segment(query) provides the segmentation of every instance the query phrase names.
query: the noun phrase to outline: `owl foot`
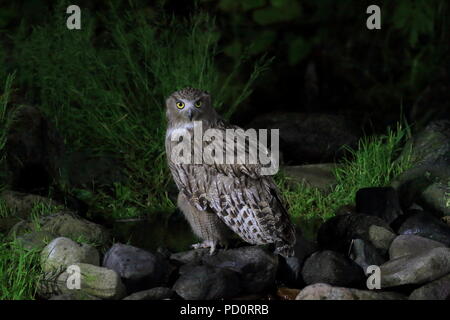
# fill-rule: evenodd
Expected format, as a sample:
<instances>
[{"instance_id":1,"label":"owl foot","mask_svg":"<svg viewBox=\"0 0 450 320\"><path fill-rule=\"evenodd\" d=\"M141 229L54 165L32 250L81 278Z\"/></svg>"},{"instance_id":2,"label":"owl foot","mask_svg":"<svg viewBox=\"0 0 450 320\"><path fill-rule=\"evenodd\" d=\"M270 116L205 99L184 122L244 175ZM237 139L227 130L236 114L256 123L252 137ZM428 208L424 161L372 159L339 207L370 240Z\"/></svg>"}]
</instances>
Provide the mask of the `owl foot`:
<instances>
[{"instance_id":1,"label":"owl foot","mask_svg":"<svg viewBox=\"0 0 450 320\"><path fill-rule=\"evenodd\" d=\"M216 242L212 240L206 240L200 243L194 244L191 247L194 249L206 248L210 248L210 255L212 255L216 252L217 246L217 242Z\"/></svg>"}]
</instances>

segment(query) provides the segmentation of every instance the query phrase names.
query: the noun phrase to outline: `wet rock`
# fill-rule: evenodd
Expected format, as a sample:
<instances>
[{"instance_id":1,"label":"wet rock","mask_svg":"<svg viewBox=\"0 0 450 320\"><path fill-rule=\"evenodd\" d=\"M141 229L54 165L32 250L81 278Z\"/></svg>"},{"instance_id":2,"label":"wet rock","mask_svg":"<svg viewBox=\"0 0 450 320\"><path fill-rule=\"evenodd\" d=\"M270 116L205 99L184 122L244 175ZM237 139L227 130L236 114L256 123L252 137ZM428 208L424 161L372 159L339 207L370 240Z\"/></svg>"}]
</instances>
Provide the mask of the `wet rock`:
<instances>
[{"instance_id":1,"label":"wet rock","mask_svg":"<svg viewBox=\"0 0 450 320\"><path fill-rule=\"evenodd\" d=\"M397 193L395 189L391 187L373 187L369 188L363 188L358 190L356 194L356 212L366 214L378 217L390 224L401 215L403 214L400 205Z\"/></svg>"},{"instance_id":2,"label":"wet rock","mask_svg":"<svg viewBox=\"0 0 450 320\"><path fill-rule=\"evenodd\" d=\"M185 300L208 300L225 298L229 298L235 296L240 292L239 277L236 272L224 268L220 268L204 265L202 266L194 266L183 271L173 287L174 291Z\"/></svg>"},{"instance_id":3,"label":"wet rock","mask_svg":"<svg viewBox=\"0 0 450 320\"><path fill-rule=\"evenodd\" d=\"M169 274L169 264L161 255L152 253L142 249L128 245L116 243L105 253L103 264L104 267L114 270L120 275L129 292L134 292L165 284L167 282Z\"/></svg>"},{"instance_id":4,"label":"wet rock","mask_svg":"<svg viewBox=\"0 0 450 320\"><path fill-rule=\"evenodd\" d=\"M353 239L362 239L367 241L371 241L371 234L369 231L373 225L381 227L391 232L393 231L386 222L378 217L361 214L349 214L347 215L343 215L332 217L320 226L317 237L320 247L324 249L332 250L347 254L350 247L350 244ZM372 243L378 248L379 244Z\"/></svg>"},{"instance_id":5,"label":"wet rock","mask_svg":"<svg viewBox=\"0 0 450 320\"><path fill-rule=\"evenodd\" d=\"M376 248L370 243L360 239L355 239L352 246L350 258L355 262L362 268L365 273L368 266L374 265L379 266L386 261Z\"/></svg>"},{"instance_id":6,"label":"wet rock","mask_svg":"<svg viewBox=\"0 0 450 320\"><path fill-rule=\"evenodd\" d=\"M305 282L308 285L316 283L327 283L331 285L342 286L353 285L357 285L364 282L365 276L363 270L356 263L339 253L331 251L323 251L315 253L306 260L302 271L302 275Z\"/></svg>"},{"instance_id":7,"label":"wet rock","mask_svg":"<svg viewBox=\"0 0 450 320\"><path fill-rule=\"evenodd\" d=\"M295 289L289 288L281 287L277 289L276 295L282 300L295 300L295 299L298 295L300 291L300 289Z\"/></svg>"},{"instance_id":8,"label":"wet rock","mask_svg":"<svg viewBox=\"0 0 450 320\"><path fill-rule=\"evenodd\" d=\"M46 231L33 231L35 232L26 233L16 238L18 243L22 245L25 249L30 250L41 250L47 245L54 239L58 237L54 234L50 232Z\"/></svg>"},{"instance_id":9,"label":"wet rock","mask_svg":"<svg viewBox=\"0 0 450 320\"><path fill-rule=\"evenodd\" d=\"M342 146L347 145L351 147L356 146L358 138L352 124L343 117L329 114L297 113L292 112L290 113L274 113L261 115L247 126L251 128L279 129L280 139L280 147L286 162L289 162L297 164L308 163L331 162L343 156L345 152Z\"/></svg>"},{"instance_id":10,"label":"wet rock","mask_svg":"<svg viewBox=\"0 0 450 320\"><path fill-rule=\"evenodd\" d=\"M203 264L215 267L228 269L235 272L240 275L240 280L243 290L248 293L258 293L273 285L275 281L278 265L278 257L272 253L258 246L248 246L239 248L222 251L215 255L211 256L204 256L202 260Z\"/></svg>"},{"instance_id":11,"label":"wet rock","mask_svg":"<svg viewBox=\"0 0 450 320\"><path fill-rule=\"evenodd\" d=\"M431 240L430 239L414 235L400 235L395 238L390 247L389 252L389 256L391 260L404 256L411 255L415 256L431 250L438 247L445 247L445 245L439 242Z\"/></svg>"},{"instance_id":12,"label":"wet rock","mask_svg":"<svg viewBox=\"0 0 450 320\"><path fill-rule=\"evenodd\" d=\"M170 255L170 260L173 261L178 264L197 264L201 263L203 257L209 255L209 249L196 249L194 250L184 251L182 252L174 253Z\"/></svg>"},{"instance_id":13,"label":"wet rock","mask_svg":"<svg viewBox=\"0 0 450 320\"><path fill-rule=\"evenodd\" d=\"M381 278L381 284L382 288L394 287L403 285L416 284L423 284L439 278L450 272L450 248L440 247L414 256L403 256L393 260L391 260L380 266Z\"/></svg>"},{"instance_id":14,"label":"wet rock","mask_svg":"<svg viewBox=\"0 0 450 320\"><path fill-rule=\"evenodd\" d=\"M410 294L409 299L412 300L450 300L450 273L448 275L433 281L415 290Z\"/></svg>"},{"instance_id":15,"label":"wet rock","mask_svg":"<svg viewBox=\"0 0 450 320\"><path fill-rule=\"evenodd\" d=\"M286 166L282 168L288 180L296 183L305 184L306 186L313 187L317 188L324 192L329 192L332 187L336 184L336 178L333 172L337 165L333 163L325 163L323 164L314 164L295 166Z\"/></svg>"},{"instance_id":16,"label":"wet rock","mask_svg":"<svg viewBox=\"0 0 450 320\"><path fill-rule=\"evenodd\" d=\"M172 289L164 287L156 287L154 288L134 293L124 298L123 300L159 300L168 299L172 297L174 293Z\"/></svg>"},{"instance_id":17,"label":"wet rock","mask_svg":"<svg viewBox=\"0 0 450 320\"><path fill-rule=\"evenodd\" d=\"M450 227L432 215L426 212L417 210L410 210L408 218L402 223L398 231L399 234L408 235L415 235L427 238L436 241L440 242L446 245L446 246L450 246Z\"/></svg>"},{"instance_id":18,"label":"wet rock","mask_svg":"<svg viewBox=\"0 0 450 320\"><path fill-rule=\"evenodd\" d=\"M59 237L50 242L41 252L41 267L44 272L51 272L55 270L63 270L69 266L78 263L82 263L91 264L97 266L99 265L99 254L97 250L91 246L86 244L79 244L67 238Z\"/></svg>"},{"instance_id":19,"label":"wet rock","mask_svg":"<svg viewBox=\"0 0 450 320\"><path fill-rule=\"evenodd\" d=\"M57 274L47 275L45 279L39 285L38 291L41 296L45 296L61 294L73 294L90 295L102 299L122 299L126 294L126 290L119 276L115 271L105 268L88 264L78 263L72 267L73 269ZM74 274L80 272L80 280L78 284L73 278ZM75 286L79 284L80 290L70 286ZM80 268L77 271L76 267Z\"/></svg>"},{"instance_id":20,"label":"wet rock","mask_svg":"<svg viewBox=\"0 0 450 320\"><path fill-rule=\"evenodd\" d=\"M403 300L407 298L400 294L392 292L385 292L353 289L353 288L336 287L323 283L316 283L308 286L301 290L301 291L296 298L296 300Z\"/></svg>"},{"instance_id":21,"label":"wet rock","mask_svg":"<svg viewBox=\"0 0 450 320\"><path fill-rule=\"evenodd\" d=\"M318 250L317 244L310 241L304 238L300 232L297 232L296 237L296 243L294 247L294 256L285 258L281 257L280 259L278 272L277 279L288 285L297 286L302 285L303 281L301 273L302 268L305 261L310 255Z\"/></svg>"},{"instance_id":22,"label":"wet rock","mask_svg":"<svg viewBox=\"0 0 450 320\"><path fill-rule=\"evenodd\" d=\"M371 225L369 228L369 242L374 245L374 247L378 249L382 254L386 253L390 246L392 242L395 238L397 235L389 230L383 227L380 227L375 225Z\"/></svg>"},{"instance_id":23,"label":"wet rock","mask_svg":"<svg viewBox=\"0 0 450 320\"><path fill-rule=\"evenodd\" d=\"M8 167L11 173L11 184L14 190L26 192L46 192L51 182L59 180L59 171L64 152L64 143L62 138L53 126L38 108L34 106L23 105L17 108L15 114L15 120L8 134L6 148Z\"/></svg>"},{"instance_id":24,"label":"wet rock","mask_svg":"<svg viewBox=\"0 0 450 320\"><path fill-rule=\"evenodd\" d=\"M438 190L437 186L431 186L436 183L442 187L447 188L450 180L450 121L447 120L433 121L422 130L416 134L407 142L399 159L410 157L412 164L411 168L407 170L390 184L397 189L401 203L403 208L408 208L419 199L419 204L429 211L438 213L438 215L444 215L449 208L442 208L442 192ZM440 210L445 209L444 212Z\"/></svg>"}]
</instances>

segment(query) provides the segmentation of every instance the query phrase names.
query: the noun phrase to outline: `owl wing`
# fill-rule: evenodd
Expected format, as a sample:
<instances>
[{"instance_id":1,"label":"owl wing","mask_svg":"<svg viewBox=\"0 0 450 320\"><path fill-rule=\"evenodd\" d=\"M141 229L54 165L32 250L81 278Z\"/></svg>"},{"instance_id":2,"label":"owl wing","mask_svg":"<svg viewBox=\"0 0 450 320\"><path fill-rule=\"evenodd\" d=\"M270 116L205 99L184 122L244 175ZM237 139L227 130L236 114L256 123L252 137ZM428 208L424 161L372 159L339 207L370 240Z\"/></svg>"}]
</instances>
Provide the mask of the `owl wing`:
<instances>
[{"instance_id":1,"label":"owl wing","mask_svg":"<svg viewBox=\"0 0 450 320\"><path fill-rule=\"evenodd\" d=\"M288 256L292 254L292 247L295 242L295 231L278 189L272 178L261 174L261 168L260 164L187 164L176 164L170 163L174 178L181 191L185 193L191 204L201 211L214 211L224 223L244 240L252 244L258 244L275 243L277 252ZM239 127L226 125L223 121L213 128L220 130L235 129ZM245 151L248 153L248 147Z\"/></svg>"}]
</instances>

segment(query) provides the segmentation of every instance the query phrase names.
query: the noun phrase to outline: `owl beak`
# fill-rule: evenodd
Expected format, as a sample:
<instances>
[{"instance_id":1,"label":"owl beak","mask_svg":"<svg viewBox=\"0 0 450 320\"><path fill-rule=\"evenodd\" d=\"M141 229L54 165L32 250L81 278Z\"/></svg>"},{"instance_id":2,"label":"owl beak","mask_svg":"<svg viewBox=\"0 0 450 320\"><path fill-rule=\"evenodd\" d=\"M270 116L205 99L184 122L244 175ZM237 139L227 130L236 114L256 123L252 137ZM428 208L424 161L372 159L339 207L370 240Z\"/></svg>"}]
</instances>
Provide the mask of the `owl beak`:
<instances>
[{"instance_id":1,"label":"owl beak","mask_svg":"<svg viewBox=\"0 0 450 320\"><path fill-rule=\"evenodd\" d=\"M192 121L192 119L194 115L193 111L190 109L187 111L187 115L190 121Z\"/></svg>"}]
</instances>

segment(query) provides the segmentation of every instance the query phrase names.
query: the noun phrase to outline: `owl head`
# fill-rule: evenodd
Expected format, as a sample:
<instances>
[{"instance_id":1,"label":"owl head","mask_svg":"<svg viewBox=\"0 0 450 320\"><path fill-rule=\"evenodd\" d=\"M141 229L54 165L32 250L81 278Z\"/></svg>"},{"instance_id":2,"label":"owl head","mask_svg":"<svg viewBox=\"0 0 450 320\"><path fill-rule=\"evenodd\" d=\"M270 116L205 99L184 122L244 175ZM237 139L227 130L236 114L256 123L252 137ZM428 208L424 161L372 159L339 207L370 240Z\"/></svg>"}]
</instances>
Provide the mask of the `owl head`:
<instances>
[{"instance_id":1,"label":"owl head","mask_svg":"<svg viewBox=\"0 0 450 320\"><path fill-rule=\"evenodd\" d=\"M216 119L216 114L211 105L211 98L208 92L202 90L189 87L184 88L173 93L166 99L167 117L170 123L178 125L194 121Z\"/></svg>"}]
</instances>

